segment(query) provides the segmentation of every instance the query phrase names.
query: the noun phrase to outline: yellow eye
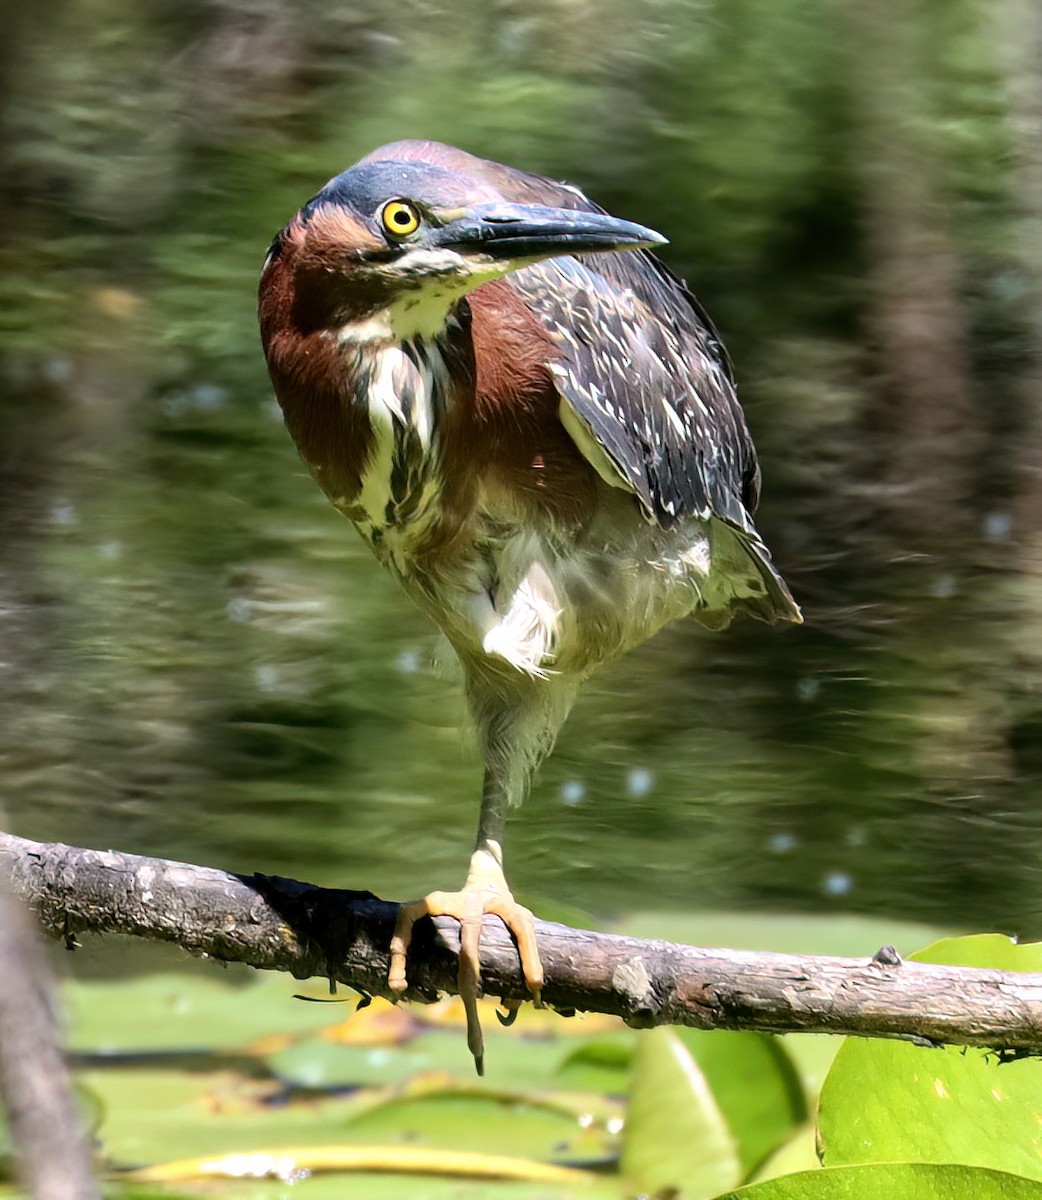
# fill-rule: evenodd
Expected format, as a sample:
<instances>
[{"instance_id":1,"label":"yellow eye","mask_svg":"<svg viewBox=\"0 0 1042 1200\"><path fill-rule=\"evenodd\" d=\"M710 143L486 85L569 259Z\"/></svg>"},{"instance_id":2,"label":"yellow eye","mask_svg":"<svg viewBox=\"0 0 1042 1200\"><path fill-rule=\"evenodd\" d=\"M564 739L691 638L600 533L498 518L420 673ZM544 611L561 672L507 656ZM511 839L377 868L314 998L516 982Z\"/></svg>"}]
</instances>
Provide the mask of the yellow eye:
<instances>
[{"instance_id":1,"label":"yellow eye","mask_svg":"<svg viewBox=\"0 0 1042 1200\"><path fill-rule=\"evenodd\" d=\"M420 214L414 206L406 201L393 200L385 204L381 212L381 221L386 232L393 237L400 238L409 236L417 230L420 224Z\"/></svg>"}]
</instances>

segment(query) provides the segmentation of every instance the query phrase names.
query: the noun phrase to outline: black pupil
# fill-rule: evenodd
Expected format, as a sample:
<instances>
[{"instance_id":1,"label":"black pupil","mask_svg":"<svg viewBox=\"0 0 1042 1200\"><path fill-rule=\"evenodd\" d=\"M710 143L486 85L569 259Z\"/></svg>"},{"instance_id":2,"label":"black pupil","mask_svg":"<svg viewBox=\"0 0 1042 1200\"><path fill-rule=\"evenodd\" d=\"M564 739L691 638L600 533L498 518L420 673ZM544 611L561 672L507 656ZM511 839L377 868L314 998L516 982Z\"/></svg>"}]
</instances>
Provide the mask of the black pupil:
<instances>
[{"instance_id":1,"label":"black pupil","mask_svg":"<svg viewBox=\"0 0 1042 1200\"><path fill-rule=\"evenodd\" d=\"M397 224L403 226L411 223L411 213L407 210L401 209L395 211L392 216L392 220Z\"/></svg>"}]
</instances>

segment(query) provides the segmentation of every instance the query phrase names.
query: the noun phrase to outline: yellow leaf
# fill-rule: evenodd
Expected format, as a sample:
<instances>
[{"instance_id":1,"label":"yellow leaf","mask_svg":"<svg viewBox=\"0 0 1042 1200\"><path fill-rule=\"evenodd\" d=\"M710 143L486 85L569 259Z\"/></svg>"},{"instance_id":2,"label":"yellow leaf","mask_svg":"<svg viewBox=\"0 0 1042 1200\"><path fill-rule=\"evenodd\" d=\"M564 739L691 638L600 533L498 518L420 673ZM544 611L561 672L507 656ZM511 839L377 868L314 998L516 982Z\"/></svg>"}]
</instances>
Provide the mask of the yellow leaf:
<instances>
[{"instance_id":1,"label":"yellow leaf","mask_svg":"<svg viewBox=\"0 0 1042 1200\"><path fill-rule=\"evenodd\" d=\"M437 1175L544 1183L579 1184L592 1182L595 1177L583 1171L512 1157L394 1145L356 1146L352 1144L313 1147L298 1147L179 1160L122 1173L120 1179L135 1182L170 1182L210 1177L294 1180L318 1171L386 1172Z\"/></svg>"}]
</instances>

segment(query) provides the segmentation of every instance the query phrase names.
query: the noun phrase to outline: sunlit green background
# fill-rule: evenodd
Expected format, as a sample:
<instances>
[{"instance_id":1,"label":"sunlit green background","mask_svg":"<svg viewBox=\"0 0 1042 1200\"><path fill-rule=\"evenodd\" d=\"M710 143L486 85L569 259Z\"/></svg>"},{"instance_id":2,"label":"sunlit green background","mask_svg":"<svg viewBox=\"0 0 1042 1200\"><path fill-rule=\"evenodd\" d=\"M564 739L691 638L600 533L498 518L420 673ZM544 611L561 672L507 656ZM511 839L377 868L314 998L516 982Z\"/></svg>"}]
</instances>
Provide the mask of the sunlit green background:
<instances>
[{"instance_id":1,"label":"sunlit green background","mask_svg":"<svg viewBox=\"0 0 1042 1200\"><path fill-rule=\"evenodd\" d=\"M432 632L309 480L280 421L259 349L253 310L258 269L273 233L325 180L383 141L421 135L576 182L613 212L659 228L672 239L665 256L706 302L730 346L766 476L760 524L808 619L781 632L744 623L718 636L681 624L589 686L509 839L508 868L519 891L543 913L578 911L603 922L633 909L758 908L861 912L1042 935L1042 599L1038 411L1042 389L1042 106L1030 0L848 4L841 0L463 0L451 2L60 0L11 9L0 46L0 760L7 820L17 833L367 888L396 899L460 881L476 818L479 774L456 679Z\"/></svg>"}]
</instances>

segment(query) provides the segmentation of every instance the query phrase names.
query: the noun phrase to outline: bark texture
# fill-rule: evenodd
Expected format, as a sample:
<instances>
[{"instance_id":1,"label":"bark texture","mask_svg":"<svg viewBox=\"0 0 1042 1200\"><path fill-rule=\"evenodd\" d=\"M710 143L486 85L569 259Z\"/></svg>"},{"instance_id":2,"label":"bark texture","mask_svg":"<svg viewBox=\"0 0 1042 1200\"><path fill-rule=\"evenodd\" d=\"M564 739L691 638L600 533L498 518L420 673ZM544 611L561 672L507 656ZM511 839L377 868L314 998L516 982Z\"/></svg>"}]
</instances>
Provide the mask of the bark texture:
<instances>
[{"instance_id":1,"label":"bark texture","mask_svg":"<svg viewBox=\"0 0 1042 1200\"><path fill-rule=\"evenodd\" d=\"M5 1110L22 1183L32 1200L100 1200L100 1193L92 1177L90 1147L75 1107L69 1073L59 1043L53 982L46 959L38 943L28 915L19 903L0 889L0 1099Z\"/></svg>"},{"instance_id":2,"label":"bark texture","mask_svg":"<svg viewBox=\"0 0 1042 1200\"><path fill-rule=\"evenodd\" d=\"M547 922L536 922L546 976L543 999L554 1007L616 1014L635 1027L669 1024L776 1032L819 1032L905 1039L918 1043L974 1045L1011 1053L1042 1053L1042 976L904 962L887 946L869 960L700 948L593 932ZM0 833L0 864L47 931L70 940L78 933L117 933L172 942L194 953L292 974L296 978L323 976L369 995L387 995L388 947L398 906L363 891L335 890L266 875L244 876L172 861L42 843ZM410 1000L427 1001L456 990L457 922L444 918L418 924L409 963ZM526 997L511 937L497 918L486 918L481 948L485 992L511 999Z\"/></svg>"}]
</instances>

